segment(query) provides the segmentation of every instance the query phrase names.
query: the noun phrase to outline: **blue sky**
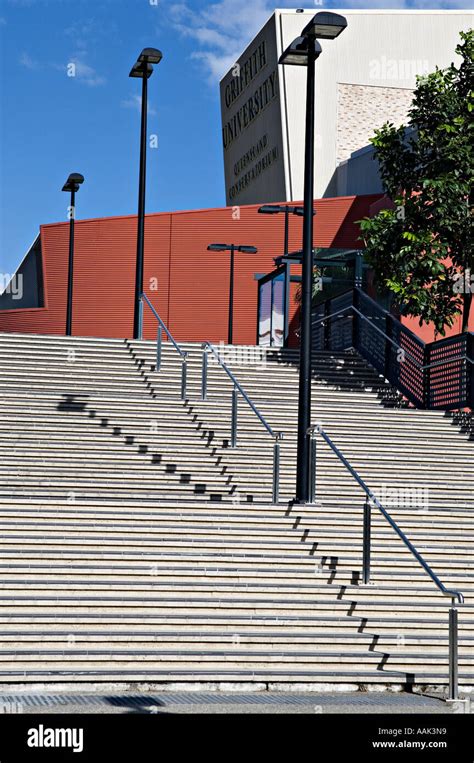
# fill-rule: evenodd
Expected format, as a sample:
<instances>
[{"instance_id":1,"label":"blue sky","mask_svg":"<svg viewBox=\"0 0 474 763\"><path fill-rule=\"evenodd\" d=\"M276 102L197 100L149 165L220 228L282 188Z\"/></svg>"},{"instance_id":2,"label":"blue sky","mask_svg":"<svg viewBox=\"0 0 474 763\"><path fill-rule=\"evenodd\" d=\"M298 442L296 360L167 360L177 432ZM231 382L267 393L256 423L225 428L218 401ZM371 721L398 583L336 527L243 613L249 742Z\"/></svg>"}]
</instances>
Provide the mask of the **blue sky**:
<instances>
[{"instance_id":1,"label":"blue sky","mask_svg":"<svg viewBox=\"0 0 474 763\"><path fill-rule=\"evenodd\" d=\"M276 7L311 7L314 3L257 0L103 0L0 0L0 270L11 273L36 235L40 224L66 219L67 196L60 189L70 171L81 172L86 180L77 197L77 218L83 218L136 213L137 200L140 81L128 78L129 71L142 47L159 47L165 56L149 82L150 99L149 132L158 134L158 148L148 151L147 212L221 206L225 205L218 80ZM470 6L469 0L429 2L351 0L347 2L327 2L325 7L359 7L461 8ZM75 62L76 77L67 77L67 64Z\"/></svg>"}]
</instances>

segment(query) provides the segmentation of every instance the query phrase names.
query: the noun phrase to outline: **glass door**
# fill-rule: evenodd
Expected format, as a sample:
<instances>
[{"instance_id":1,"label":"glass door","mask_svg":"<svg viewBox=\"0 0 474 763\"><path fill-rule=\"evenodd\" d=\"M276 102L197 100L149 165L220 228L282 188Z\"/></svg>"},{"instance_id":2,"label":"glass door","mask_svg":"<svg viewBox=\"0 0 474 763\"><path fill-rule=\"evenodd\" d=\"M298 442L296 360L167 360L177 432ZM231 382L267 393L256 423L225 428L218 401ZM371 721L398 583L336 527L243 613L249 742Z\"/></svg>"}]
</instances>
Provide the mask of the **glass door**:
<instances>
[{"instance_id":1,"label":"glass door","mask_svg":"<svg viewBox=\"0 0 474 763\"><path fill-rule=\"evenodd\" d=\"M257 340L259 345L280 347L284 345L285 319L285 274L286 268L280 268L259 280L258 285L258 335Z\"/></svg>"}]
</instances>

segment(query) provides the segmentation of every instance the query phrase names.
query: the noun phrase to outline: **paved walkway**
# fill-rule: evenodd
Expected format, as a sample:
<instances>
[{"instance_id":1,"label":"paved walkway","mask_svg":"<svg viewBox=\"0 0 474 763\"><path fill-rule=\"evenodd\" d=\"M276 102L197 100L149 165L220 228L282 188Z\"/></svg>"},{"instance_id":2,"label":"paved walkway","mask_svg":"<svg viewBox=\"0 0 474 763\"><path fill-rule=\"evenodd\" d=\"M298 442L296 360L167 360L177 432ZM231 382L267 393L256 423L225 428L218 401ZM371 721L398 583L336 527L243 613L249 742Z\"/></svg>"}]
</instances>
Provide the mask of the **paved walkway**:
<instances>
[{"instance_id":1,"label":"paved walkway","mask_svg":"<svg viewBox=\"0 0 474 763\"><path fill-rule=\"evenodd\" d=\"M152 713L156 714L197 713L221 714L240 713L318 714L329 713L369 714L474 712L474 702L464 703L457 708L435 697L385 692L322 693L262 692L236 693L204 692L169 692L143 693L136 692L83 694L79 693L46 693L42 692L16 693L0 693L0 710L1 714L14 713L86 713L101 714Z\"/></svg>"}]
</instances>

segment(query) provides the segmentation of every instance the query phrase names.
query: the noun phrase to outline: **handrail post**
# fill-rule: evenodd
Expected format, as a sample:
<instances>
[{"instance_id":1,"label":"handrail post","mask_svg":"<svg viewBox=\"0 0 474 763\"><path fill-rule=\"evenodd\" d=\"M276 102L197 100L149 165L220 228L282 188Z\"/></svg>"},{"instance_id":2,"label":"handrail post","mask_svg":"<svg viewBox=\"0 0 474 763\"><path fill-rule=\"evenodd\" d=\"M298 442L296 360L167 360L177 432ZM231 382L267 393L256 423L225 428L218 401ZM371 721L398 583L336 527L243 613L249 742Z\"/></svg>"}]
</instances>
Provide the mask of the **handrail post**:
<instances>
[{"instance_id":1,"label":"handrail post","mask_svg":"<svg viewBox=\"0 0 474 763\"><path fill-rule=\"evenodd\" d=\"M467 391L466 398L467 404L471 409L474 408L474 333L471 332L466 335L466 348L465 353L467 357L466 361L467 381Z\"/></svg>"},{"instance_id":2,"label":"handrail post","mask_svg":"<svg viewBox=\"0 0 474 763\"><path fill-rule=\"evenodd\" d=\"M157 339L157 343L156 366L156 371L159 371L161 367L162 351L162 331L161 324L158 324Z\"/></svg>"},{"instance_id":3,"label":"handrail post","mask_svg":"<svg viewBox=\"0 0 474 763\"><path fill-rule=\"evenodd\" d=\"M352 345L355 350L359 350L359 343L360 335L359 330L360 328L359 323L359 319L356 311L359 306L359 294L357 289L353 289L353 300L352 305L356 310L352 311L353 315L352 334Z\"/></svg>"},{"instance_id":4,"label":"handrail post","mask_svg":"<svg viewBox=\"0 0 474 763\"><path fill-rule=\"evenodd\" d=\"M449 610L449 677L448 700L458 700L458 610L455 601L453 597L451 606Z\"/></svg>"},{"instance_id":5,"label":"handrail post","mask_svg":"<svg viewBox=\"0 0 474 763\"><path fill-rule=\"evenodd\" d=\"M231 447L235 449L237 442L237 423L238 401L238 389L234 386L232 393L232 406L231 429Z\"/></svg>"},{"instance_id":6,"label":"handrail post","mask_svg":"<svg viewBox=\"0 0 474 763\"><path fill-rule=\"evenodd\" d=\"M139 301L139 305L138 328L138 337L141 341L143 338L143 314L144 310L143 303L143 295L141 295Z\"/></svg>"},{"instance_id":7,"label":"handrail post","mask_svg":"<svg viewBox=\"0 0 474 763\"><path fill-rule=\"evenodd\" d=\"M203 349L202 360L202 366L201 389L201 398L203 401L207 400L207 392L208 370L208 354L207 349L204 345Z\"/></svg>"},{"instance_id":8,"label":"handrail post","mask_svg":"<svg viewBox=\"0 0 474 763\"><path fill-rule=\"evenodd\" d=\"M423 399L422 400L422 407L426 409L430 408L431 397L430 390L430 379L431 371L429 367L431 360L430 344L426 344L423 350L422 390Z\"/></svg>"},{"instance_id":9,"label":"handrail post","mask_svg":"<svg viewBox=\"0 0 474 763\"><path fill-rule=\"evenodd\" d=\"M392 356L392 345L390 340L392 337L392 318L391 314L387 312L385 319L385 330L386 338L384 350L384 375L387 380L393 381L392 368L392 362L391 364Z\"/></svg>"},{"instance_id":10,"label":"handrail post","mask_svg":"<svg viewBox=\"0 0 474 763\"><path fill-rule=\"evenodd\" d=\"M310 460L308 476L309 478L309 503L314 505L316 494L316 435L315 431L310 429L307 435L309 438L309 456Z\"/></svg>"},{"instance_id":11,"label":"handrail post","mask_svg":"<svg viewBox=\"0 0 474 763\"><path fill-rule=\"evenodd\" d=\"M187 352L182 362L181 377L181 399L186 401L187 397Z\"/></svg>"},{"instance_id":12,"label":"handrail post","mask_svg":"<svg viewBox=\"0 0 474 763\"><path fill-rule=\"evenodd\" d=\"M330 320L331 309L332 307L330 298L324 304L324 319L323 328L323 350L331 350L330 342L331 336Z\"/></svg>"},{"instance_id":13,"label":"handrail post","mask_svg":"<svg viewBox=\"0 0 474 763\"><path fill-rule=\"evenodd\" d=\"M363 524L363 584L366 585L370 583L371 565L371 507L370 502L367 498L364 503Z\"/></svg>"},{"instance_id":14,"label":"handrail post","mask_svg":"<svg viewBox=\"0 0 474 763\"><path fill-rule=\"evenodd\" d=\"M273 452L273 471L272 494L272 504L278 504L279 500L279 492L280 470L280 445L281 433L274 439Z\"/></svg>"}]
</instances>

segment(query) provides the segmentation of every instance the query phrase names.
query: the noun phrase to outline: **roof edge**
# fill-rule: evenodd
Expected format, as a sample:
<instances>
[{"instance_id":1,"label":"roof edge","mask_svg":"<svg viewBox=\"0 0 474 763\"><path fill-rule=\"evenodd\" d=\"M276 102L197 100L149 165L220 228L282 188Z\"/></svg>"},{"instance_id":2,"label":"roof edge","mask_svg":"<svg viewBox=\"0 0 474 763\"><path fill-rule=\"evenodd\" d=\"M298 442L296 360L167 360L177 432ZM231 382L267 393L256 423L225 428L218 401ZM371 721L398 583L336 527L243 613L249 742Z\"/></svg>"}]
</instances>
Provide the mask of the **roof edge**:
<instances>
[{"instance_id":1,"label":"roof edge","mask_svg":"<svg viewBox=\"0 0 474 763\"><path fill-rule=\"evenodd\" d=\"M266 202L259 202L254 204L240 205L217 207L192 209L157 212L146 213L145 218L151 218L165 216L183 215L190 214L204 214L210 212L217 212L221 211L232 210L237 206L241 209L255 209L263 205ZM355 194L343 196L329 197L315 199L314 202L320 204L343 200L350 200L368 198L378 198L384 194L378 192L370 194ZM118 215L114 215L81 219L74 222L76 226L85 223L108 220L136 219L138 214L136 214ZM40 229L58 226L69 225L69 221L58 221L56 222L40 224ZM271 202L285 204L289 201L282 201L280 202ZM294 204L298 202L290 202ZM304 201L300 200L301 204Z\"/></svg>"}]
</instances>

